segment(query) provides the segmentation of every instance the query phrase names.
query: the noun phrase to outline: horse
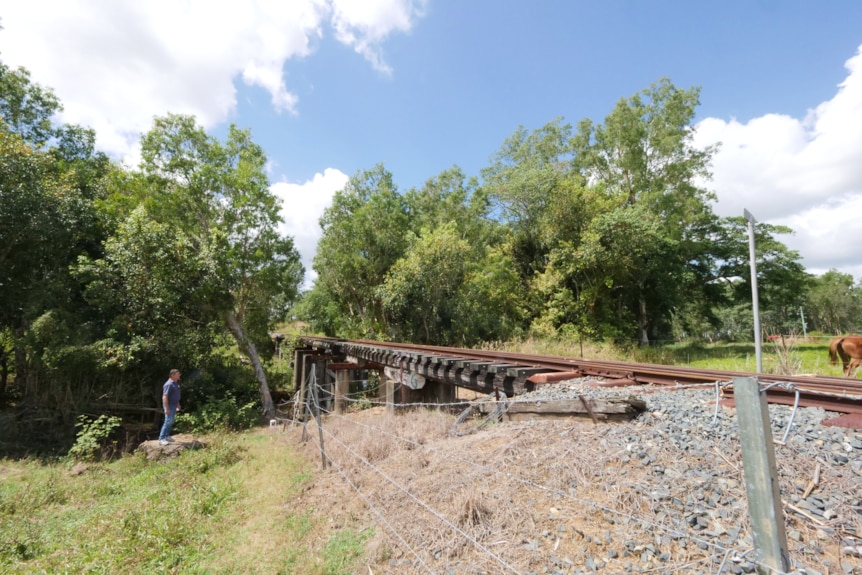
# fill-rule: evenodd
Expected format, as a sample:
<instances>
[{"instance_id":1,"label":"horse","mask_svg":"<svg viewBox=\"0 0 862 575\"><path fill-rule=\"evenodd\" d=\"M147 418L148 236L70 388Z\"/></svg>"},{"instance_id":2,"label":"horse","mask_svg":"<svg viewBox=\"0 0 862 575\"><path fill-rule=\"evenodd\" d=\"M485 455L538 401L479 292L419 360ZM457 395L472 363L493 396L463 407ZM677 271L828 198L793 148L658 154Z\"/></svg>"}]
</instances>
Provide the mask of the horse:
<instances>
[{"instance_id":1,"label":"horse","mask_svg":"<svg viewBox=\"0 0 862 575\"><path fill-rule=\"evenodd\" d=\"M840 355L842 361L844 373L846 377L850 377L862 362L862 336L848 336L846 337L837 337L832 340L829 347L829 356L831 365L837 364L837 360Z\"/></svg>"}]
</instances>

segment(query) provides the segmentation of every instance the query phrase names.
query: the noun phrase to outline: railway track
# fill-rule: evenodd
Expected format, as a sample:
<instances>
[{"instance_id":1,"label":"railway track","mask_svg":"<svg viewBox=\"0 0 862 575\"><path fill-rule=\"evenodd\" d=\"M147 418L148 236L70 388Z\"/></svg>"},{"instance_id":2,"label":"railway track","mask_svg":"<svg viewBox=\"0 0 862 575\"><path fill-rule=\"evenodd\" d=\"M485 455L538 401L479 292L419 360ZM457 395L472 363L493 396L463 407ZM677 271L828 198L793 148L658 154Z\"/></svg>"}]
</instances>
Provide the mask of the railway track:
<instances>
[{"instance_id":1,"label":"railway track","mask_svg":"<svg viewBox=\"0 0 862 575\"><path fill-rule=\"evenodd\" d=\"M756 377L768 387L767 397L770 402L790 405L815 406L841 413L862 415L862 379L820 376L787 376L771 374L756 374L719 370L707 370L685 367L535 355L518 353L361 340L349 340L320 337L299 337L304 345L338 355L358 358L376 364L404 369L465 387L481 390L500 389L510 395L516 395L541 384L587 376L601 377L609 381L603 385L650 385L671 387L718 386L724 396L733 398L732 381L734 377Z\"/></svg>"}]
</instances>

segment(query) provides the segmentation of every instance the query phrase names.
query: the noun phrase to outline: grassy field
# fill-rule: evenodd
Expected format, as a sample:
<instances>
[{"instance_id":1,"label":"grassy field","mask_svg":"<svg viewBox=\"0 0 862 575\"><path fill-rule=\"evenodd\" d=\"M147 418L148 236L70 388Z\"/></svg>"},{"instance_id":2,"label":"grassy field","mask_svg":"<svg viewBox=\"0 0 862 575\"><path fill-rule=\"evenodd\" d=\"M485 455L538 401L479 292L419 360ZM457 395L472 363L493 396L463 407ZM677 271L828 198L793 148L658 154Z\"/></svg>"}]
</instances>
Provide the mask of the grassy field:
<instances>
[{"instance_id":1,"label":"grassy field","mask_svg":"<svg viewBox=\"0 0 862 575\"><path fill-rule=\"evenodd\" d=\"M171 460L151 462L138 453L110 462L89 464L81 474L68 461L0 460L0 573L107 573L257 574L337 575L349 573L371 530L359 533L346 528L333 529L315 512L295 512L298 506L292 504L312 480L305 461L281 435L258 431L207 438L208 447Z\"/></svg>"},{"instance_id":2,"label":"grassy field","mask_svg":"<svg viewBox=\"0 0 862 575\"><path fill-rule=\"evenodd\" d=\"M83 471L68 459L0 459L0 573L132 573L337 575L351 573L373 531L345 522L330 524L327 511L307 502L315 468L284 435L258 430L244 433L210 436L206 449L186 453L174 460L151 462L136 453L112 461L88 464ZM754 344L684 345L623 349L608 345L531 341L489 347L529 353L678 365L748 372L755 371ZM828 339L796 340L764 344L764 370L771 373L841 375L840 367L828 364L827 351Z\"/></svg>"},{"instance_id":3,"label":"grassy field","mask_svg":"<svg viewBox=\"0 0 862 575\"><path fill-rule=\"evenodd\" d=\"M757 369L754 343L700 344L695 343L624 349L610 344L583 343L573 342L527 340L522 342L490 347L518 352L618 361L687 366L706 369L714 369L753 373ZM763 372L786 375L813 374L832 376L843 376L841 365L830 365L828 359L828 346L830 338L817 337L804 339L788 337L763 344Z\"/></svg>"}]
</instances>

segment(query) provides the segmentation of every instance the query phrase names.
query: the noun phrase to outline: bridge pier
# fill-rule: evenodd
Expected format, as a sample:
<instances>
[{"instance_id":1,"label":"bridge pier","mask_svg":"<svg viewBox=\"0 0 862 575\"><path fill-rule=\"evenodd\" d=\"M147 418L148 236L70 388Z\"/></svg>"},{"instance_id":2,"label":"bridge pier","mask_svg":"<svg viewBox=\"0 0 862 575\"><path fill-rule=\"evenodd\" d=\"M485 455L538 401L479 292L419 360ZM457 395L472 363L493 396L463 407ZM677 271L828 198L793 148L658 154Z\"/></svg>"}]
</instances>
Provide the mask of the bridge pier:
<instances>
[{"instance_id":1,"label":"bridge pier","mask_svg":"<svg viewBox=\"0 0 862 575\"><path fill-rule=\"evenodd\" d=\"M342 415L345 409L346 399L349 394L349 386L352 370L346 369L341 369L336 372L335 392L334 411L336 415Z\"/></svg>"}]
</instances>

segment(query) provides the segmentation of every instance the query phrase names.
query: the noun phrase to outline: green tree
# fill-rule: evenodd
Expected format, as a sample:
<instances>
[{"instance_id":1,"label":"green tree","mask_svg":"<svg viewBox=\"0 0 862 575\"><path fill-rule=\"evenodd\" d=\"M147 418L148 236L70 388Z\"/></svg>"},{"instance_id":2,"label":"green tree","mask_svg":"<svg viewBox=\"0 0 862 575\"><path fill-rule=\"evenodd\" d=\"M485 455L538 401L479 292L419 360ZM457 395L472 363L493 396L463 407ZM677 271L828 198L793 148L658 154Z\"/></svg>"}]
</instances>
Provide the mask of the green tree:
<instances>
[{"instance_id":1,"label":"green tree","mask_svg":"<svg viewBox=\"0 0 862 575\"><path fill-rule=\"evenodd\" d=\"M469 262L459 292L453 327L452 343L470 345L490 341L504 341L524 333L529 317L527 292L518 273L518 267L511 251L512 243L504 239L499 242L489 242L482 244L480 256Z\"/></svg>"},{"instance_id":2,"label":"green tree","mask_svg":"<svg viewBox=\"0 0 862 575\"><path fill-rule=\"evenodd\" d=\"M482 170L483 188L495 204L503 221L509 224L512 231L513 253L525 284L531 280L535 273L543 272L550 247L540 233L540 226L555 191L566 178L570 177L568 170L571 159L569 140L571 136L571 127L559 118L530 133L520 126L503 144L493 158L493 164Z\"/></svg>"},{"instance_id":3,"label":"green tree","mask_svg":"<svg viewBox=\"0 0 862 575\"><path fill-rule=\"evenodd\" d=\"M213 334L208 325L210 303L199 279L208 273L191 240L180 227L154 221L143 205L134 210L105 242L103 256L95 261L82 257L75 271L85 286L84 297L108 321L98 332L105 335L99 345L105 352L107 363L126 369L142 361L161 355L168 364L193 358L200 362L213 345Z\"/></svg>"},{"instance_id":4,"label":"green tree","mask_svg":"<svg viewBox=\"0 0 862 575\"><path fill-rule=\"evenodd\" d=\"M8 131L18 135L22 140L37 148L41 147L57 135L57 129L51 121L52 116L63 109L59 100L52 91L32 82L29 71L23 68L12 69L0 61L0 114L7 126Z\"/></svg>"},{"instance_id":5,"label":"green tree","mask_svg":"<svg viewBox=\"0 0 862 575\"><path fill-rule=\"evenodd\" d=\"M0 329L7 329L13 339L15 380L29 399L34 395L38 378L29 370L37 355L36 350L28 349L28 336L32 323L45 313L62 310L70 314L79 302L75 296L76 290L68 270L79 254L97 251L102 232L94 208L94 201L101 193L101 181L110 164L105 156L94 151L94 133L76 126L51 124L51 116L61 109L59 102L50 90L32 83L26 69L11 70L0 62L0 207Z\"/></svg>"},{"instance_id":6,"label":"green tree","mask_svg":"<svg viewBox=\"0 0 862 575\"><path fill-rule=\"evenodd\" d=\"M806 318L813 329L827 333L838 335L857 330L862 323L862 289L859 285L855 284L852 276L832 269L822 275L813 279L807 302L805 306Z\"/></svg>"},{"instance_id":7,"label":"green tree","mask_svg":"<svg viewBox=\"0 0 862 575\"><path fill-rule=\"evenodd\" d=\"M592 185L599 185L608 195L619 199L624 207L639 207L649 219L652 239L662 239L663 248L646 250L646 258L640 261L641 270L633 270L633 276L651 277L633 285L638 294L629 296L625 309L637 321L639 342L646 343L668 329L670 316L687 294L700 290L707 283L698 262L710 250L706 234L716 220L709 204L714 195L697 183L709 178L709 163L715 149L698 149L692 145L694 111L699 102L699 88L684 90L675 87L669 80L663 79L632 97L620 100L603 124L595 124L589 120L582 121L571 141L574 169Z\"/></svg>"},{"instance_id":8,"label":"green tree","mask_svg":"<svg viewBox=\"0 0 862 575\"><path fill-rule=\"evenodd\" d=\"M340 317L338 330L347 336L382 337L388 332L388 321L378 291L391 267L405 252L407 245L408 214L404 197L398 194L391 173L380 164L370 170L358 173L351 177L343 189L336 193L331 204L320 219L322 232L313 266L318 275L313 288L315 295L311 296L318 309L338 310Z\"/></svg>"},{"instance_id":9,"label":"green tree","mask_svg":"<svg viewBox=\"0 0 862 575\"><path fill-rule=\"evenodd\" d=\"M757 261L759 304L763 329L769 333L780 333L800 330L799 308L805 303L811 279L801 263L799 253L790 249L774 236L793 233L790 228L758 222L755 226L755 240ZM710 255L713 259L711 266L712 274L708 279L713 285L723 282L731 287L731 300L725 305L751 305L751 285L748 225L744 217L731 217L722 219L714 230Z\"/></svg>"},{"instance_id":10,"label":"green tree","mask_svg":"<svg viewBox=\"0 0 862 575\"><path fill-rule=\"evenodd\" d=\"M396 339L424 343L451 342L458 293L463 283L467 263L470 258L471 249L467 241L459 237L454 221L433 230L424 228L418 236L413 236L406 254L393 265L379 291L384 308L388 313Z\"/></svg>"},{"instance_id":11,"label":"green tree","mask_svg":"<svg viewBox=\"0 0 862 575\"><path fill-rule=\"evenodd\" d=\"M202 322L221 319L241 350L251 361L259 387L264 415L272 416L274 407L262 363L257 348L268 341L266 329L276 319L281 319L296 298L304 271L292 240L277 233L281 221L278 199L270 192L265 170L266 157L262 149L252 141L248 131L231 126L224 143L206 134L191 116L171 115L155 119L153 128L142 140L142 172L149 178L152 194L148 211L154 221L183 230L182 246L193 254L194 267L181 279L193 286Z\"/></svg>"}]
</instances>

